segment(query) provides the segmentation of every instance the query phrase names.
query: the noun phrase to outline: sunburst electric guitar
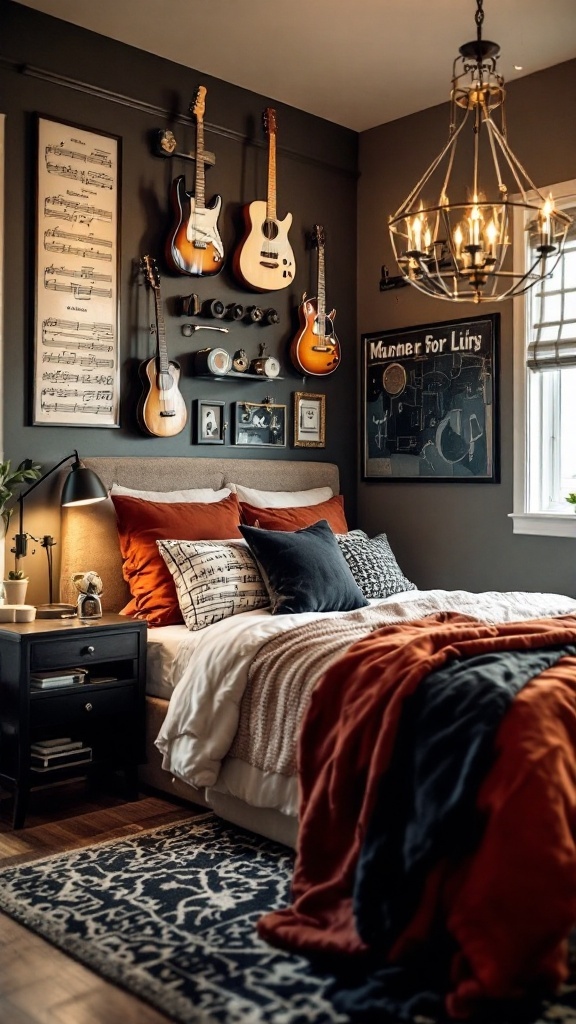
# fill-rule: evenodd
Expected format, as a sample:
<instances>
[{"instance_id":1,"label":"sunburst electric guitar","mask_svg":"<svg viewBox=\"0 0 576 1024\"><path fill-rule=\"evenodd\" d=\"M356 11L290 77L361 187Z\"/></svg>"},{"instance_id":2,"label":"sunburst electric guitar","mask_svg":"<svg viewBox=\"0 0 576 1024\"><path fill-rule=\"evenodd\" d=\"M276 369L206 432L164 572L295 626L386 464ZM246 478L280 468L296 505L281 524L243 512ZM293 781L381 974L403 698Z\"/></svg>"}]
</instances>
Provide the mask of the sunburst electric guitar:
<instances>
[{"instance_id":1,"label":"sunburst electric guitar","mask_svg":"<svg viewBox=\"0 0 576 1024\"><path fill-rule=\"evenodd\" d=\"M140 375L143 382L144 390L138 408L138 421L141 428L150 434L161 437L176 435L184 429L187 421L187 412L186 405L178 387L180 372L179 364L168 359L165 335L165 329L160 296L160 282L156 261L146 254L142 261L147 280L154 293L156 321L156 355L140 364Z\"/></svg>"},{"instance_id":2,"label":"sunburst electric guitar","mask_svg":"<svg viewBox=\"0 0 576 1024\"><path fill-rule=\"evenodd\" d=\"M322 376L334 373L340 362L340 345L334 329L335 309L326 314L325 293L325 236L323 226L315 225L314 238L318 252L318 269L317 298L308 298L304 292L299 309L300 327L290 346L290 357L296 369L305 374Z\"/></svg>"},{"instance_id":3,"label":"sunburst electric guitar","mask_svg":"<svg viewBox=\"0 0 576 1024\"><path fill-rule=\"evenodd\" d=\"M171 199L174 216L174 225L166 242L165 253L168 266L178 273L194 276L215 276L224 266L224 250L218 227L218 219L222 202L221 195L214 196L209 206L205 205L204 117L206 88L200 85L191 111L196 119L195 178L194 193L186 192L184 175L177 177L172 184Z\"/></svg>"},{"instance_id":4,"label":"sunburst electric guitar","mask_svg":"<svg viewBox=\"0 0 576 1024\"><path fill-rule=\"evenodd\" d=\"M264 129L269 139L268 188L266 202L257 200L244 207L245 233L233 256L233 270L240 283L247 288L263 292L282 289L290 285L293 281L296 271L294 254L287 235L292 222L292 214L288 213L282 221L277 219L276 198L276 140L277 130L275 109L266 108L263 115Z\"/></svg>"}]
</instances>

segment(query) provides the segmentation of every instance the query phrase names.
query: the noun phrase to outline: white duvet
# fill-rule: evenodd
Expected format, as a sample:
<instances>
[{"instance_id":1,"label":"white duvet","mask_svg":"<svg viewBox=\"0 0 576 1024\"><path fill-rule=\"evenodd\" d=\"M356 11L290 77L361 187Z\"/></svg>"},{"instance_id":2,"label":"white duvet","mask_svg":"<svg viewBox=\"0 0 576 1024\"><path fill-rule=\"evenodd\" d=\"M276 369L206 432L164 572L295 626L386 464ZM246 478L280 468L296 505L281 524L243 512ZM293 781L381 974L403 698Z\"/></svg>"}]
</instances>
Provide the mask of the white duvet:
<instances>
[{"instance_id":1,"label":"white duvet","mask_svg":"<svg viewBox=\"0 0 576 1024\"><path fill-rule=\"evenodd\" d=\"M251 660L265 642L280 632L328 616L336 620L345 613L307 613L274 616L266 609L243 613L215 624L202 631L188 660L179 656L180 678L173 691L166 717L155 744L163 755L163 767L181 780L198 789L208 788L237 797L253 806L272 808L294 816L297 812L296 780L269 773L265 775L245 764L226 757L237 729L240 703L246 686ZM563 595L515 592L502 593L431 590L406 592L381 601L370 601L388 610L390 623L412 620L439 611L454 611L468 614L483 621L495 623L576 613L576 601Z\"/></svg>"}]
</instances>

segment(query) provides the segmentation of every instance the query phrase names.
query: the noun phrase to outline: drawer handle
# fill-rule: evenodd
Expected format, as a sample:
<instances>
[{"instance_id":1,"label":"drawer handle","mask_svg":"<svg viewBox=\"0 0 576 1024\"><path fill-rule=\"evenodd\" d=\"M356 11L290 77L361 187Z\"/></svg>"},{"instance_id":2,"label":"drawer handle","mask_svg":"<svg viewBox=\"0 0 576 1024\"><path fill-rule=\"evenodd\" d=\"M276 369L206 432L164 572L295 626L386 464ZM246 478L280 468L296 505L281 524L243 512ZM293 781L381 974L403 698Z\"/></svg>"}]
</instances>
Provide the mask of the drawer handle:
<instances>
[{"instance_id":1,"label":"drawer handle","mask_svg":"<svg viewBox=\"0 0 576 1024\"><path fill-rule=\"evenodd\" d=\"M91 655L95 653L95 647L92 645L88 645L85 649L84 653Z\"/></svg>"},{"instance_id":2,"label":"drawer handle","mask_svg":"<svg viewBox=\"0 0 576 1024\"><path fill-rule=\"evenodd\" d=\"M93 710L93 705L91 702L87 702L85 705L85 709L88 713L89 712Z\"/></svg>"}]
</instances>

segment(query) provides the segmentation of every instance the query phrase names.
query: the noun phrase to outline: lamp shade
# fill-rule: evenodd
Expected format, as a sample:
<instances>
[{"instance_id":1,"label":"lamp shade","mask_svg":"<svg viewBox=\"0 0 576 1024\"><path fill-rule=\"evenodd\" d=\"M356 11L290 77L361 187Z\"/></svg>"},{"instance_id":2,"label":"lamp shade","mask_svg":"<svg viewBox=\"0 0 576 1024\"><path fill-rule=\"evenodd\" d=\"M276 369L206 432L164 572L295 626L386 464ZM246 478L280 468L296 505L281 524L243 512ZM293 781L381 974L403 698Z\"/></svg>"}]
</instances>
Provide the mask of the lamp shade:
<instances>
[{"instance_id":1,"label":"lamp shade","mask_svg":"<svg viewBox=\"0 0 576 1024\"><path fill-rule=\"evenodd\" d=\"M77 461L72 467L62 489L61 502L62 506L89 504L108 498L107 491L99 477L94 472Z\"/></svg>"}]
</instances>

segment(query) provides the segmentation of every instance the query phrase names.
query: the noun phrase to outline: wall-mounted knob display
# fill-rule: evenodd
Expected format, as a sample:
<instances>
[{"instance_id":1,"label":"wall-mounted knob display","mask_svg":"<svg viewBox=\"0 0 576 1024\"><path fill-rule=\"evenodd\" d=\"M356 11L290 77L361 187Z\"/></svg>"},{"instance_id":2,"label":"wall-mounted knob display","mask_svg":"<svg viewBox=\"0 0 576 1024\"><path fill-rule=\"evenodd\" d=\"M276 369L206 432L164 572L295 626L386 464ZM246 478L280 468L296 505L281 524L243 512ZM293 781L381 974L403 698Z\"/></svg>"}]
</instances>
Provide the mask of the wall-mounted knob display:
<instances>
[{"instance_id":1,"label":"wall-mounted knob display","mask_svg":"<svg viewBox=\"0 0 576 1024\"><path fill-rule=\"evenodd\" d=\"M278 312L273 308L269 308L264 311L263 318L263 323L271 325L279 323L280 318Z\"/></svg>"},{"instance_id":2,"label":"wall-mounted knob display","mask_svg":"<svg viewBox=\"0 0 576 1024\"><path fill-rule=\"evenodd\" d=\"M268 377L277 377L280 372L280 363L275 357L269 356L265 356L253 359L250 365L250 371L255 374Z\"/></svg>"},{"instance_id":3,"label":"wall-mounted knob display","mask_svg":"<svg viewBox=\"0 0 576 1024\"><path fill-rule=\"evenodd\" d=\"M193 316L198 315L200 308L200 304L198 295L194 293L186 296L182 296L177 299L177 305L179 316Z\"/></svg>"},{"instance_id":4,"label":"wall-mounted knob display","mask_svg":"<svg viewBox=\"0 0 576 1024\"><path fill-rule=\"evenodd\" d=\"M202 315L208 317L223 318L227 309L222 301L217 299L207 300L202 303L201 311Z\"/></svg>"},{"instance_id":5,"label":"wall-mounted knob display","mask_svg":"<svg viewBox=\"0 0 576 1024\"><path fill-rule=\"evenodd\" d=\"M262 321L264 317L264 311L261 307L255 306L251 306L246 308L246 321L253 323L257 323Z\"/></svg>"},{"instance_id":6,"label":"wall-mounted knob display","mask_svg":"<svg viewBox=\"0 0 576 1024\"><path fill-rule=\"evenodd\" d=\"M237 321L242 319L244 315L244 307L240 304L236 303L232 303L227 306L224 314L226 319L233 320Z\"/></svg>"}]
</instances>

